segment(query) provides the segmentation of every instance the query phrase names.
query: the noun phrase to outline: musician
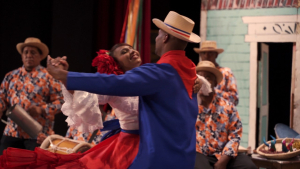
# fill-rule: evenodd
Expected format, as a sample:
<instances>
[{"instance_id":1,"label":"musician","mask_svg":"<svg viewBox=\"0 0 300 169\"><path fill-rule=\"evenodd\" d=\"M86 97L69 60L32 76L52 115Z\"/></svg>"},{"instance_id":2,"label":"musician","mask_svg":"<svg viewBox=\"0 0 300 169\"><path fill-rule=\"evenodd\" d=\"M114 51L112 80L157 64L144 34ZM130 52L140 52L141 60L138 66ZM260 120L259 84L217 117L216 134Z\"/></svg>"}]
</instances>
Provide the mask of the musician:
<instances>
[{"instance_id":1,"label":"musician","mask_svg":"<svg viewBox=\"0 0 300 169\"><path fill-rule=\"evenodd\" d=\"M23 66L6 74L0 88L0 119L6 109L16 104L20 105L23 108L37 121L43 126L42 132L47 135L51 134L53 127L55 114L59 113L63 102L63 96L61 90L61 83L57 80L54 79L40 63L49 53L48 47L37 38L30 37L25 39L25 43L17 43L16 48L22 57ZM9 118L7 118L8 123L4 130L0 145L0 154L8 147L14 147L32 150L39 145L36 138L32 138L26 133L14 122Z\"/></svg>"}]
</instances>

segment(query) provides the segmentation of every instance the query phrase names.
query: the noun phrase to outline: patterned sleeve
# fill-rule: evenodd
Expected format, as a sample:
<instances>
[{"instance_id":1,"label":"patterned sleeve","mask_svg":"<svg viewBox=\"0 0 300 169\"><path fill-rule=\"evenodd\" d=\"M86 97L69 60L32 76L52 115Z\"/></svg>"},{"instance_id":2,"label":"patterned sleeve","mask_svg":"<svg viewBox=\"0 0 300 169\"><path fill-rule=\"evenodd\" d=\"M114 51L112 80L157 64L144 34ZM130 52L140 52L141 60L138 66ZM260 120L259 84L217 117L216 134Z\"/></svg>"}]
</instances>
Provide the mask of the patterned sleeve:
<instances>
[{"instance_id":1,"label":"patterned sleeve","mask_svg":"<svg viewBox=\"0 0 300 169\"><path fill-rule=\"evenodd\" d=\"M9 87L9 82L8 84L9 80L10 74L9 72L5 77L1 84L0 91L0 111L4 111L7 107L8 105L7 94Z\"/></svg>"},{"instance_id":2,"label":"patterned sleeve","mask_svg":"<svg viewBox=\"0 0 300 169\"><path fill-rule=\"evenodd\" d=\"M236 106L238 105L239 100L237 86L236 80L231 70L229 69L228 69L224 72L227 72L222 76L225 76L225 85L223 89L219 90L218 91L218 95L231 102L232 103Z\"/></svg>"},{"instance_id":3,"label":"patterned sleeve","mask_svg":"<svg viewBox=\"0 0 300 169\"><path fill-rule=\"evenodd\" d=\"M72 138L72 131L71 127L69 127L66 133L65 137L68 138Z\"/></svg>"},{"instance_id":4,"label":"patterned sleeve","mask_svg":"<svg viewBox=\"0 0 300 169\"><path fill-rule=\"evenodd\" d=\"M230 109L228 110L229 118L230 118L228 126L228 141L223 150L222 154L228 155L229 156L236 157L238 153L238 149L242 135L242 123L237 110L236 109L234 105L230 104L229 105Z\"/></svg>"},{"instance_id":5,"label":"patterned sleeve","mask_svg":"<svg viewBox=\"0 0 300 169\"><path fill-rule=\"evenodd\" d=\"M47 115L47 118L50 119L54 119L55 114L59 113L61 111L61 107L64 101L63 102L62 88L62 84L58 81L51 77L50 79L49 77L49 92L50 98L48 104L44 105L43 106Z\"/></svg>"}]
</instances>

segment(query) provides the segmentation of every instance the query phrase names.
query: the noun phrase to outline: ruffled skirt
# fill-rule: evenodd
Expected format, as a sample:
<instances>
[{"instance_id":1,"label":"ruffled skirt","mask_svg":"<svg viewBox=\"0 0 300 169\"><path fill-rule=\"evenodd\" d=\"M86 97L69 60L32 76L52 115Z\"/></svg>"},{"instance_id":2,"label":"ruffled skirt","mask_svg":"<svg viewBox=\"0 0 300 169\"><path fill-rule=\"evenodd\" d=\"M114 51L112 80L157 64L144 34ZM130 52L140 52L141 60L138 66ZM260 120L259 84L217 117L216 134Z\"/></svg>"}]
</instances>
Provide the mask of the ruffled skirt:
<instances>
[{"instance_id":1,"label":"ruffled skirt","mask_svg":"<svg viewBox=\"0 0 300 169\"><path fill-rule=\"evenodd\" d=\"M21 149L13 148L9 148L3 151L3 155L0 158L0 169L25 169L23 168L32 169L46 169L50 168L65 169L69 168L76 169L83 169L81 168L90 169L125 169L129 167L135 158L138 152L139 146L139 135L129 133L121 132L106 139L87 151L83 153L76 153L67 155L52 153L46 150L41 149L37 148L33 151Z\"/></svg>"}]
</instances>

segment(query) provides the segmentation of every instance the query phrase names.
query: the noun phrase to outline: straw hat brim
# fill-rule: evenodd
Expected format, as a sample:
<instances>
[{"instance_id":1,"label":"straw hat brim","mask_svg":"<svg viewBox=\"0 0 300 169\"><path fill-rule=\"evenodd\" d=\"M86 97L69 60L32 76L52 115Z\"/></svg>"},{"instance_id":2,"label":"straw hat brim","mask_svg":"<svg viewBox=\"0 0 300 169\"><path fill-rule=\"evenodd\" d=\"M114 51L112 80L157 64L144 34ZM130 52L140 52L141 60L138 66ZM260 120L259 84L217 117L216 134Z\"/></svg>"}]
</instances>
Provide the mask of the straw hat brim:
<instances>
[{"instance_id":1,"label":"straw hat brim","mask_svg":"<svg viewBox=\"0 0 300 169\"><path fill-rule=\"evenodd\" d=\"M181 36L177 34L168 28L161 20L155 18L151 20L153 21L153 22L156 26L169 34L170 34L175 37L188 42L195 43L199 43L201 40L201 38L197 35L193 33L192 32L189 38L187 38L183 36Z\"/></svg>"},{"instance_id":2,"label":"straw hat brim","mask_svg":"<svg viewBox=\"0 0 300 169\"><path fill-rule=\"evenodd\" d=\"M207 71L214 74L215 75L217 80L217 84L219 84L223 79L223 75L217 68L207 67L196 67L196 71L198 72L199 71Z\"/></svg>"},{"instance_id":3,"label":"straw hat brim","mask_svg":"<svg viewBox=\"0 0 300 169\"><path fill-rule=\"evenodd\" d=\"M22 56L22 49L27 46L31 46L39 48L42 52L42 59L47 58L45 57L49 54L49 50L47 46L46 44L45 46L45 44L41 42L42 43L34 42L31 42L27 43L18 43L16 46L16 48L20 55L21 54Z\"/></svg>"},{"instance_id":4,"label":"straw hat brim","mask_svg":"<svg viewBox=\"0 0 300 169\"><path fill-rule=\"evenodd\" d=\"M213 49L208 49L194 48L194 50L196 53L205 52L213 51L218 53L219 54L225 51L224 50L224 49L219 48Z\"/></svg>"}]
</instances>

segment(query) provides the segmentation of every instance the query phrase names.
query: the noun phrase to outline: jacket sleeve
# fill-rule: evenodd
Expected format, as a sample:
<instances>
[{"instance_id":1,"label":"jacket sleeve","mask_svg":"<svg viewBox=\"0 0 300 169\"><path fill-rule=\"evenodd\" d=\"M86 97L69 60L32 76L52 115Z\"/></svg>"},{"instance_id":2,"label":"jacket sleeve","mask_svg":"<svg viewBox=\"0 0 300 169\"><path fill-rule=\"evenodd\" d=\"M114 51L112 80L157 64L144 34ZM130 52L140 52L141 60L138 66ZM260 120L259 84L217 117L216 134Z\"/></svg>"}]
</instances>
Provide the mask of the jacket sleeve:
<instances>
[{"instance_id":1,"label":"jacket sleeve","mask_svg":"<svg viewBox=\"0 0 300 169\"><path fill-rule=\"evenodd\" d=\"M150 95L162 90L166 83L168 78L174 78L174 74L176 71L171 65L167 64L162 65L158 66L158 64L146 64L143 66L138 67L126 72L125 74L121 75L92 73L85 73L69 72L67 78L67 86L68 90L80 90L87 91L93 93L105 95L126 96L139 96Z\"/></svg>"}]
</instances>

